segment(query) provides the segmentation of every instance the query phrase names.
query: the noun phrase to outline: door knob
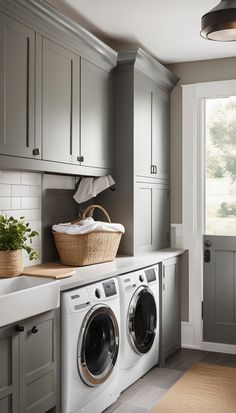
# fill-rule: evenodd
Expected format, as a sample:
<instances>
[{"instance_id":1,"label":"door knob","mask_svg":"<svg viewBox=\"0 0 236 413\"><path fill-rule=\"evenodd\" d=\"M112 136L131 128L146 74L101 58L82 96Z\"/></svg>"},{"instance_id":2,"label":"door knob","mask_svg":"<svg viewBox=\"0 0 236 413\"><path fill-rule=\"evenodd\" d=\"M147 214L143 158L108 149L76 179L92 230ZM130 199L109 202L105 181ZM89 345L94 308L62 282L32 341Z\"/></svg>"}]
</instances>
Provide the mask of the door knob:
<instances>
[{"instance_id":1,"label":"door knob","mask_svg":"<svg viewBox=\"0 0 236 413\"><path fill-rule=\"evenodd\" d=\"M205 249L204 252L204 260L206 263L210 262L210 250L209 249Z\"/></svg>"}]
</instances>

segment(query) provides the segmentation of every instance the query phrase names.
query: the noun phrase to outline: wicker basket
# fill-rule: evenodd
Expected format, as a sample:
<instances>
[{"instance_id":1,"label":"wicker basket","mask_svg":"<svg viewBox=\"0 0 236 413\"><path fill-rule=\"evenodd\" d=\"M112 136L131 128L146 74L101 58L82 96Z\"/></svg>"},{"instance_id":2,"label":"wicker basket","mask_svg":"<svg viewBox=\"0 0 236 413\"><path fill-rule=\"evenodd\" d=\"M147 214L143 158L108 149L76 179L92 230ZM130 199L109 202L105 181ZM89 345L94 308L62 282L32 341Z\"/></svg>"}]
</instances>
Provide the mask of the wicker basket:
<instances>
[{"instance_id":1,"label":"wicker basket","mask_svg":"<svg viewBox=\"0 0 236 413\"><path fill-rule=\"evenodd\" d=\"M88 233L73 235L55 232L53 232L54 239L61 262L65 265L78 266L82 266L99 263L111 261L115 259L121 238L122 234L121 232L98 231ZM110 224L111 220L106 210L102 207L98 205L91 205L83 213L82 219L84 219L88 216L92 216L94 209L97 208L101 210L105 215ZM75 223L79 221L74 221Z\"/></svg>"}]
</instances>

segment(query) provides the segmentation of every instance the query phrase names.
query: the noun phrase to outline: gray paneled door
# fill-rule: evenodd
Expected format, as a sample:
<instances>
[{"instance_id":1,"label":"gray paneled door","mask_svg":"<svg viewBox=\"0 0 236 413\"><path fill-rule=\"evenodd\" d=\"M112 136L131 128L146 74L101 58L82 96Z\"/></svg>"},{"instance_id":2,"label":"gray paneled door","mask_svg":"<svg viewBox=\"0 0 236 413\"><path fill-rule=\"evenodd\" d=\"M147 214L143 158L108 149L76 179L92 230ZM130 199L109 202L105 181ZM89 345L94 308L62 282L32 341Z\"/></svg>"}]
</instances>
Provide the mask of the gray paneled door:
<instances>
[{"instance_id":1,"label":"gray paneled door","mask_svg":"<svg viewBox=\"0 0 236 413\"><path fill-rule=\"evenodd\" d=\"M204 296L203 319L203 337L204 341L231 344L236 344L236 237L232 236L212 236L204 235L204 275L203 286Z\"/></svg>"}]
</instances>

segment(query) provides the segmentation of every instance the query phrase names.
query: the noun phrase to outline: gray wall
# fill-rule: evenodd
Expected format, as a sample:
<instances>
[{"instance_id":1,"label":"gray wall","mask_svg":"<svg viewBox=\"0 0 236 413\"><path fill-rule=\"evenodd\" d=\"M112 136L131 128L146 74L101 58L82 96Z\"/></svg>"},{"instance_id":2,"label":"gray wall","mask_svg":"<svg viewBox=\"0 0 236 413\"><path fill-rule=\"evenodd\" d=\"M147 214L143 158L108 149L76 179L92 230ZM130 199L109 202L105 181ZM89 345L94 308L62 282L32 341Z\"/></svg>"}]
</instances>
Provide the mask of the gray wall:
<instances>
[{"instance_id":1,"label":"gray wall","mask_svg":"<svg viewBox=\"0 0 236 413\"><path fill-rule=\"evenodd\" d=\"M181 85L212 81L236 79L236 57L231 58L217 59L212 60L198 61L172 64L167 66L170 70L180 78L180 82L174 89L171 95L171 167L171 223L182 223L182 94Z\"/></svg>"}]
</instances>

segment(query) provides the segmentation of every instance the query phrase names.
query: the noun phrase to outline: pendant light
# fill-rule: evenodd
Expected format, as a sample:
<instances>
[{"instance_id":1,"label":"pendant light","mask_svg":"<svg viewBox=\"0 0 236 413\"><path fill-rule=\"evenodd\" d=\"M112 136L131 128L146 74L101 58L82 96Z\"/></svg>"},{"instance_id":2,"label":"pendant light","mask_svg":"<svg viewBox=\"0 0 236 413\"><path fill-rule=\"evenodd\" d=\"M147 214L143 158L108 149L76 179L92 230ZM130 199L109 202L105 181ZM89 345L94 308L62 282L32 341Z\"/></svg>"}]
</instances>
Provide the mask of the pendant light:
<instances>
[{"instance_id":1,"label":"pendant light","mask_svg":"<svg viewBox=\"0 0 236 413\"><path fill-rule=\"evenodd\" d=\"M236 0L221 0L221 2L214 8L204 15L202 17L202 25L201 36L209 40L225 42L236 41Z\"/></svg>"}]
</instances>

